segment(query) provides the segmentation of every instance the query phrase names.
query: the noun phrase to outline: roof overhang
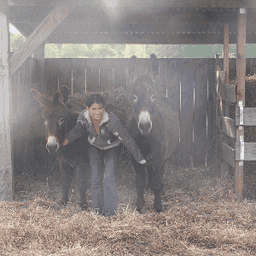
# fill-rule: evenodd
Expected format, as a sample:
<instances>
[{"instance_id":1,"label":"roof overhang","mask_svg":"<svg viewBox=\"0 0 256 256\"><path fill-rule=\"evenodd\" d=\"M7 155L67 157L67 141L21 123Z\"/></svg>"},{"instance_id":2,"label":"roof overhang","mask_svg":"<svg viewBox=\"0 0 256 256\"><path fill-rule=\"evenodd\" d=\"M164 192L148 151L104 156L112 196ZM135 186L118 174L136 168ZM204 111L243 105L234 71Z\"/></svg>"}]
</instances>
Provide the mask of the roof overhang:
<instances>
[{"instance_id":1,"label":"roof overhang","mask_svg":"<svg viewBox=\"0 0 256 256\"><path fill-rule=\"evenodd\" d=\"M224 25L229 24L230 43L236 43L237 24L237 14L239 8L247 8L248 12L247 17L247 43L256 43L256 1L236 1L224 0L220 1L200 0L196 1L186 0L175 1L167 0L152 1L120 0L116 8L109 8L100 0L97 1L87 0L86 5L79 3L63 21L48 37L46 42L51 43L119 43L172 44L222 44L224 36ZM31 34L50 12L58 5L70 4L71 1L29 0L9 0L9 21L23 34L27 37Z\"/></svg>"}]
</instances>

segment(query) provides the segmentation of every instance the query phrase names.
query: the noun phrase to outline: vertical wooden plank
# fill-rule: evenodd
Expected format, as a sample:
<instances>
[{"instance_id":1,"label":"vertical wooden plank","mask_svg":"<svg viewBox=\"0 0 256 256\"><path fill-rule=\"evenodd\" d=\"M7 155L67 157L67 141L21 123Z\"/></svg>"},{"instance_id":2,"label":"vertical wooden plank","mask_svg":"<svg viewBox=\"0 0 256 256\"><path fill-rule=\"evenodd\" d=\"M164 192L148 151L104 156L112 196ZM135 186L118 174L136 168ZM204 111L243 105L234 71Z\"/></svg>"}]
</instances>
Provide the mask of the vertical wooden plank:
<instances>
[{"instance_id":1,"label":"vertical wooden plank","mask_svg":"<svg viewBox=\"0 0 256 256\"><path fill-rule=\"evenodd\" d=\"M140 76L141 75L146 75L148 73L149 63L150 59L148 58L137 58L137 62Z\"/></svg>"},{"instance_id":2,"label":"vertical wooden plank","mask_svg":"<svg viewBox=\"0 0 256 256\"><path fill-rule=\"evenodd\" d=\"M207 106L208 112L208 140L207 153L207 157L208 165L213 164L217 158L215 154L216 135L215 133L216 131L216 121L215 116L216 118L216 112L215 114L216 109L214 107L216 103L215 104L216 96L216 75L215 60L213 57L212 59L208 59L208 72L207 70L209 88L208 103L207 102L208 108Z\"/></svg>"},{"instance_id":3,"label":"vertical wooden plank","mask_svg":"<svg viewBox=\"0 0 256 256\"><path fill-rule=\"evenodd\" d=\"M251 59L252 60L251 58L246 58L246 75L251 75L251 72L252 68L251 67L252 63Z\"/></svg>"},{"instance_id":4,"label":"vertical wooden plank","mask_svg":"<svg viewBox=\"0 0 256 256\"><path fill-rule=\"evenodd\" d=\"M69 94L72 94L73 90L73 81L71 80L73 76L73 59L65 58L67 59L58 59L59 65L59 86L65 85L67 86L69 90Z\"/></svg>"},{"instance_id":5,"label":"vertical wooden plank","mask_svg":"<svg viewBox=\"0 0 256 256\"><path fill-rule=\"evenodd\" d=\"M32 77L35 60L34 58L28 58L22 66L23 79L22 92L22 99L23 103L22 105L21 125L20 127L22 135L22 139L19 140L21 152L18 153L22 155L22 160L23 172L29 173L33 173L35 170L31 170L31 166L30 164L33 158L34 153L32 151L30 142L39 134L40 128L38 128L38 123L35 122L35 119L40 120L36 114L31 107L31 103L30 98L31 100L30 90L32 86Z\"/></svg>"},{"instance_id":6,"label":"vertical wooden plank","mask_svg":"<svg viewBox=\"0 0 256 256\"><path fill-rule=\"evenodd\" d=\"M87 81L87 91L91 91L96 92L100 90L100 77L99 64L99 60L97 59L87 59L86 62Z\"/></svg>"},{"instance_id":7,"label":"vertical wooden plank","mask_svg":"<svg viewBox=\"0 0 256 256\"><path fill-rule=\"evenodd\" d=\"M159 73L158 80L156 83L157 87L155 89L164 96L166 96L166 76L167 68L166 59L160 59L162 58L158 59L159 67ZM148 72L149 65L150 59L148 58L138 58L137 60L139 72L140 75L146 75Z\"/></svg>"},{"instance_id":8,"label":"vertical wooden plank","mask_svg":"<svg viewBox=\"0 0 256 256\"><path fill-rule=\"evenodd\" d=\"M121 87L126 88L126 68L127 64L126 63L126 59L115 59L114 64L114 87L117 88Z\"/></svg>"},{"instance_id":9,"label":"vertical wooden plank","mask_svg":"<svg viewBox=\"0 0 256 256\"><path fill-rule=\"evenodd\" d=\"M100 60L100 91L107 91L113 89L114 89L115 85L114 72L114 59L111 59L105 58Z\"/></svg>"},{"instance_id":10,"label":"vertical wooden plank","mask_svg":"<svg viewBox=\"0 0 256 256\"><path fill-rule=\"evenodd\" d=\"M229 84L229 26L230 25L226 24L224 26L224 50L223 48L224 52L224 63L225 79L225 83Z\"/></svg>"},{"instance_id":11,"label":"vertical wooden plank","mask_svg":"<svg viewBox=\"0 0 256 256\"><path fill-rule=\"evenodd\" d=\"M237 81L237 107L240 107L240 109L244 108L245 104L245 82L246 60L246 55L245 51L246 41L246 18L247 10L241 7L238 12L237 30L237 61L236 65ZM240 196L242 196L243 188L243 161L236 161L235 178L235 193ZM244 129L243 124L241 119L240 124L236 129L236 140L240 145L240 158L243 159L244 157Z\"/></svg>"},{"instance_id":12,"label":"vertical wooden plank","mask_svg":"<svg viewBox=\"0 0 256 256\"><path fill-rule=\"evenodd\" d=\"M234 80L236 76L236 58L231 58L229 61L229 78L231 81L229 82L233 83L232 79L233 80Z\"/></svg>"},{"instance_id":13,"label":"vertical wooden plank","mask_svg":"<svg viewBox=\"0 0 256 256\"><path fill-rule=\"evenodd\" d=\"M176 111L180 112L180 91L181 73L180 65L181 59L167 59L166 63L167 75L167 90L166 95L167 93L167 98L171 101L176 110ZM174 150L174 152L173 158L174 164L180 165L180 135L179 137L179 141L177 147L178 148ZM180 119L179 121L179 134L180 132Z\"/></svg>"},{"instance_id":14,"label":"vertical wooden plank","mask_svg":"<svg viewBox=\"0 0 256 256\"><path fill-rule=\"evenodd\" d=\"M230 25L226 24L224 26L224 44L223 48L224 56L224 64L225 80L224 80L226 84L229 84L229 26ZM221 177L225 177L228 169L229 167L226 162L225 159L224 160L222 155L221 167L220 171L221 173ZM224 115L225 116L229 117L230 109L230 103L226 101L222 101L223 105ZM228 143L228 141L226 137L221 133L221 139L222 143Z\"/></svg>"},{"instance_id":15,"label":"vertical wooden plank","mask_svg":"<svg viewBox=\"0 0 256 256\"><path fill-rule=\"evenodd\" d=\"M31 115L30 94L29 89L31 88L32 68L34 63L32 58L29 58L15 73L12 78L12 90L12 118L13 154L13 167L15 173L22 173L27 170L25 168L25 163L27 162L28 154L27 146L29 142L33 137L33 133L31 131L36 128L31 126L33 119L35 118L31 118L30 113Z\"/></svg>"},{"instance_id":16,"label":"vertical wooden plank","mask_svg":"<svg viewBox=\"0 0 256 256\"><path fill-rule=\"evenodd\" d=\"M180 133L181 163L186 166L193 164L193 156L192 152L193 138L192 139L193 133L193 94L194 76L194 72L192 68L194 59L182 59L182 62L180 66L181 80L181 94L180 117Z\"/></svg>"},{"instance_id":17,"label":"vertical wooden plank","mask_svg":"<svg viewBox=\"0 0 256 256\"><path fill-rule=\"evenodd\" d=\"M219 55L217 53L216 55L216 61L215 65L216 75L216 82L215 101L215 132L216 138L215 151L215 155L218 162L218 166L220 163L222 158L220 154L220 147L221 149L220 141L220 137L218 123L220 110L219 108L220 102L219 95L220 77L220 69L221 71Z\"/></svg>"},{"instance_id":18,"label":"vertical wooden plank","mask_svg":"<svg viewBox=\"0 0 256 256\"><path fill-rule=\"evenodd\" d=\"M194 59L193 67L195 74L195 99L194 105L195 103L194 112L194 148L193 152L194 156L194 166L199 166L205 164L206 140L206 127L207 105L207 77L208 63L207 59Z\"/></svg>"},{"instance_id":19,"label":"vertical wooden plank","mask_svg":"<svg viewBox=\"0 0 256 256\"><path fill-rule=\"evenodd\" d=\"M18 131L18 116L20 109L18 106L19 105L18 98L18 85L20 85L20 77L19 72L20 74L20 69L18 69L11 77L11 96L12 94L11 101L11 114L12 134L12 145L14 145L13 148L12 147L13 163L13 170L15 170L16 166L18 153L18 149L15 145L17 145L17 141L18 135L16 131Z\"/></svg>"},{"instance_id":20,"label":"vertical wooden plank","mask_svg":"<svg viewBox=\"0 0 256 256\"><path fill-rule=\"evenodd\" d=\"M73 92L75 93L84 94L85 92L85 73L86 59L78 58L74 59L73 60Z\"/></svg>"},{"instance_id":21,"label":"vertical wooden plank","mask_svg":"<svg viewBox=\"0 0 256 256\"><path fill-rule=\"evenodd\" d=\"M140 75L146 75L148 72L149 65L150 59L148 58L137 58L138 72L140 77ZM126 69L126 85L129 86L127 82L127 68ZM130 59L127 59L126 62L126 68L127 66L128 68L128 64ZM126 88L129 89L131 88Z\"/></svg>"},{"instance_id":22,"label":"vertical wooden plank","mask_svg":"<svg viewBox=\"0 0 256 256\"><path fill-rule=\"evenodd\" d=\"M158 58L159 68L159 75L156 82L157 86L156 90L162 95L165 97L166 97L167 83L167 62L165 58L160 58L159 60Z\"/></svg>"},{"instance_id":23,"label":"vertical wooden plank","mask_svg":"<svg viewBox=\"0 0 256 256\"><path fill-rule=\"evenodd\" d=\"M45 59L45 77L46 89L46 93L47 97L49 97L53 96L56 91L58 91L58 59L52 59L48 58L50 59Z\"/></svg>"},{"instance_id":24,"label":"vertical wooden plank","mask_svg":"<svg viewBox=\"0 0 256 256\"><path fill-rule=\"evenodd\" d=\"M0 64L1 71L0 78L0 85L1 89L0 98L0 136L0 195L0 201L6 201L12 200L13 196L13 170L11 154L12 150L11 141L10 113L10 102L11 98L10 94L9 63L9 25L6 13L0 11L0 31L1 29L0 38L0 57L1 61Z\"/></svg>"}]
</instances>

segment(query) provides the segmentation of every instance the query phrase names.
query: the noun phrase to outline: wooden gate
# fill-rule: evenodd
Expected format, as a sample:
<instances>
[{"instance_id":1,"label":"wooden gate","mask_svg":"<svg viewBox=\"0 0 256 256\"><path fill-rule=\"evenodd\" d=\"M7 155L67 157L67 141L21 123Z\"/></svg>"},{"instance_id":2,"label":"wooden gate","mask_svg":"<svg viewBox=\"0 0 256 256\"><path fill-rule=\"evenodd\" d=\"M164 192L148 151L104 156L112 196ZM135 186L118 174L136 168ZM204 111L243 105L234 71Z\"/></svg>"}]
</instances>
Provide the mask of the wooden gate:
<instances>
[{"instance_id":1,"label":"wooden gate","mask_svg":"<svg viewBox=\"0 0 256 256\"><path fill-rule=\"evenodd\" d=\"M216 152L220 152L218 158L221 162L221 171L222 175L227 175L227 170L231 170L234 177L236 193L239 195L246 194L247 197L255 197L255 186L253 189L253 182L255 185L255 178L251 178L245 183L247 187L243 187L245 175L244 174L252 176L251 172L253 171L250 169L255 167L256 155L256 141L255 137L256 127L256 93L255 89L256 79L252 75L256 73L255 59L247 59L246 64L247 68L245 73L249 75L246 80L251 78L255 81L249 85L249 81L245 85L245 107L241 104L237 104L237 90L235 82L226 82L226 73L222 69L222 63L217 61L217 94L216 115L217 125L219 133L219 147L216 147ZM230 66L231 78L235 78L235 73L236 59L232 59L230 62ZM244 169L238 180L235 170L237 164L240 164ZM240 127L244 127L244 136L237 136L236 131Z\"/></svg>"}]
</instances>

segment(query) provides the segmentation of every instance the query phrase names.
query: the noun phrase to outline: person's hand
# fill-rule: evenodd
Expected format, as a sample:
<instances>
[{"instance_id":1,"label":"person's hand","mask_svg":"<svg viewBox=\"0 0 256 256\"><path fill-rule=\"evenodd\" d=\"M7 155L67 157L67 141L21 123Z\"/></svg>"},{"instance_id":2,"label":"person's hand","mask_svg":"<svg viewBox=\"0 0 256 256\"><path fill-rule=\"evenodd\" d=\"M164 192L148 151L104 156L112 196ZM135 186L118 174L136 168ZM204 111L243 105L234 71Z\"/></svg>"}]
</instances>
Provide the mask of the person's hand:
<instances>
[{"instance_id":1,"label":"person's hand","mask_svg":"<svg viewBox=\"0 0 256 256\"><path fill-rule=\"evenodd\" d=\"M67 138L66 138L62 144L64 146L66 146L69 142Z\"/></svg>"},{"instance_id":2,"label":"person's hand","mask_svg":"<svg viewBox=\"0 0 256 256\"><path fill-rule=\"evenodd\" d=\"M145 164L147 163L145 159L142 160L138 162L141 164L147 165Z\"/></svg>"}]
</instances>

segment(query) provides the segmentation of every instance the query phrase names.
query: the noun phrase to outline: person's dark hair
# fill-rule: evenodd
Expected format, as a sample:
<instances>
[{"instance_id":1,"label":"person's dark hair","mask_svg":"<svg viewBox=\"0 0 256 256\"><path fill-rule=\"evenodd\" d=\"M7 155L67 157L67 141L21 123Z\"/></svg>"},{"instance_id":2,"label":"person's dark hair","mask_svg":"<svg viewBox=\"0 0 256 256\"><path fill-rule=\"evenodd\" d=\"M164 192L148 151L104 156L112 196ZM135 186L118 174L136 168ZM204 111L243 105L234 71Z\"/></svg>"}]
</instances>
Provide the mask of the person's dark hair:
<instances>
[{"instance_id":1,"label":"person's dark hair","mask_svg":"<svg viewBox=\"0 0 256 256\"><path fill-rule=\"evenodd\" d=\"M89 109L90 108L92 104L96 103L102 105L104 108L105 106L105 102L104 98L99 94L97 93L93 93L89 95L86 101L86 105Z\"/></svg>"}]
</instances>

